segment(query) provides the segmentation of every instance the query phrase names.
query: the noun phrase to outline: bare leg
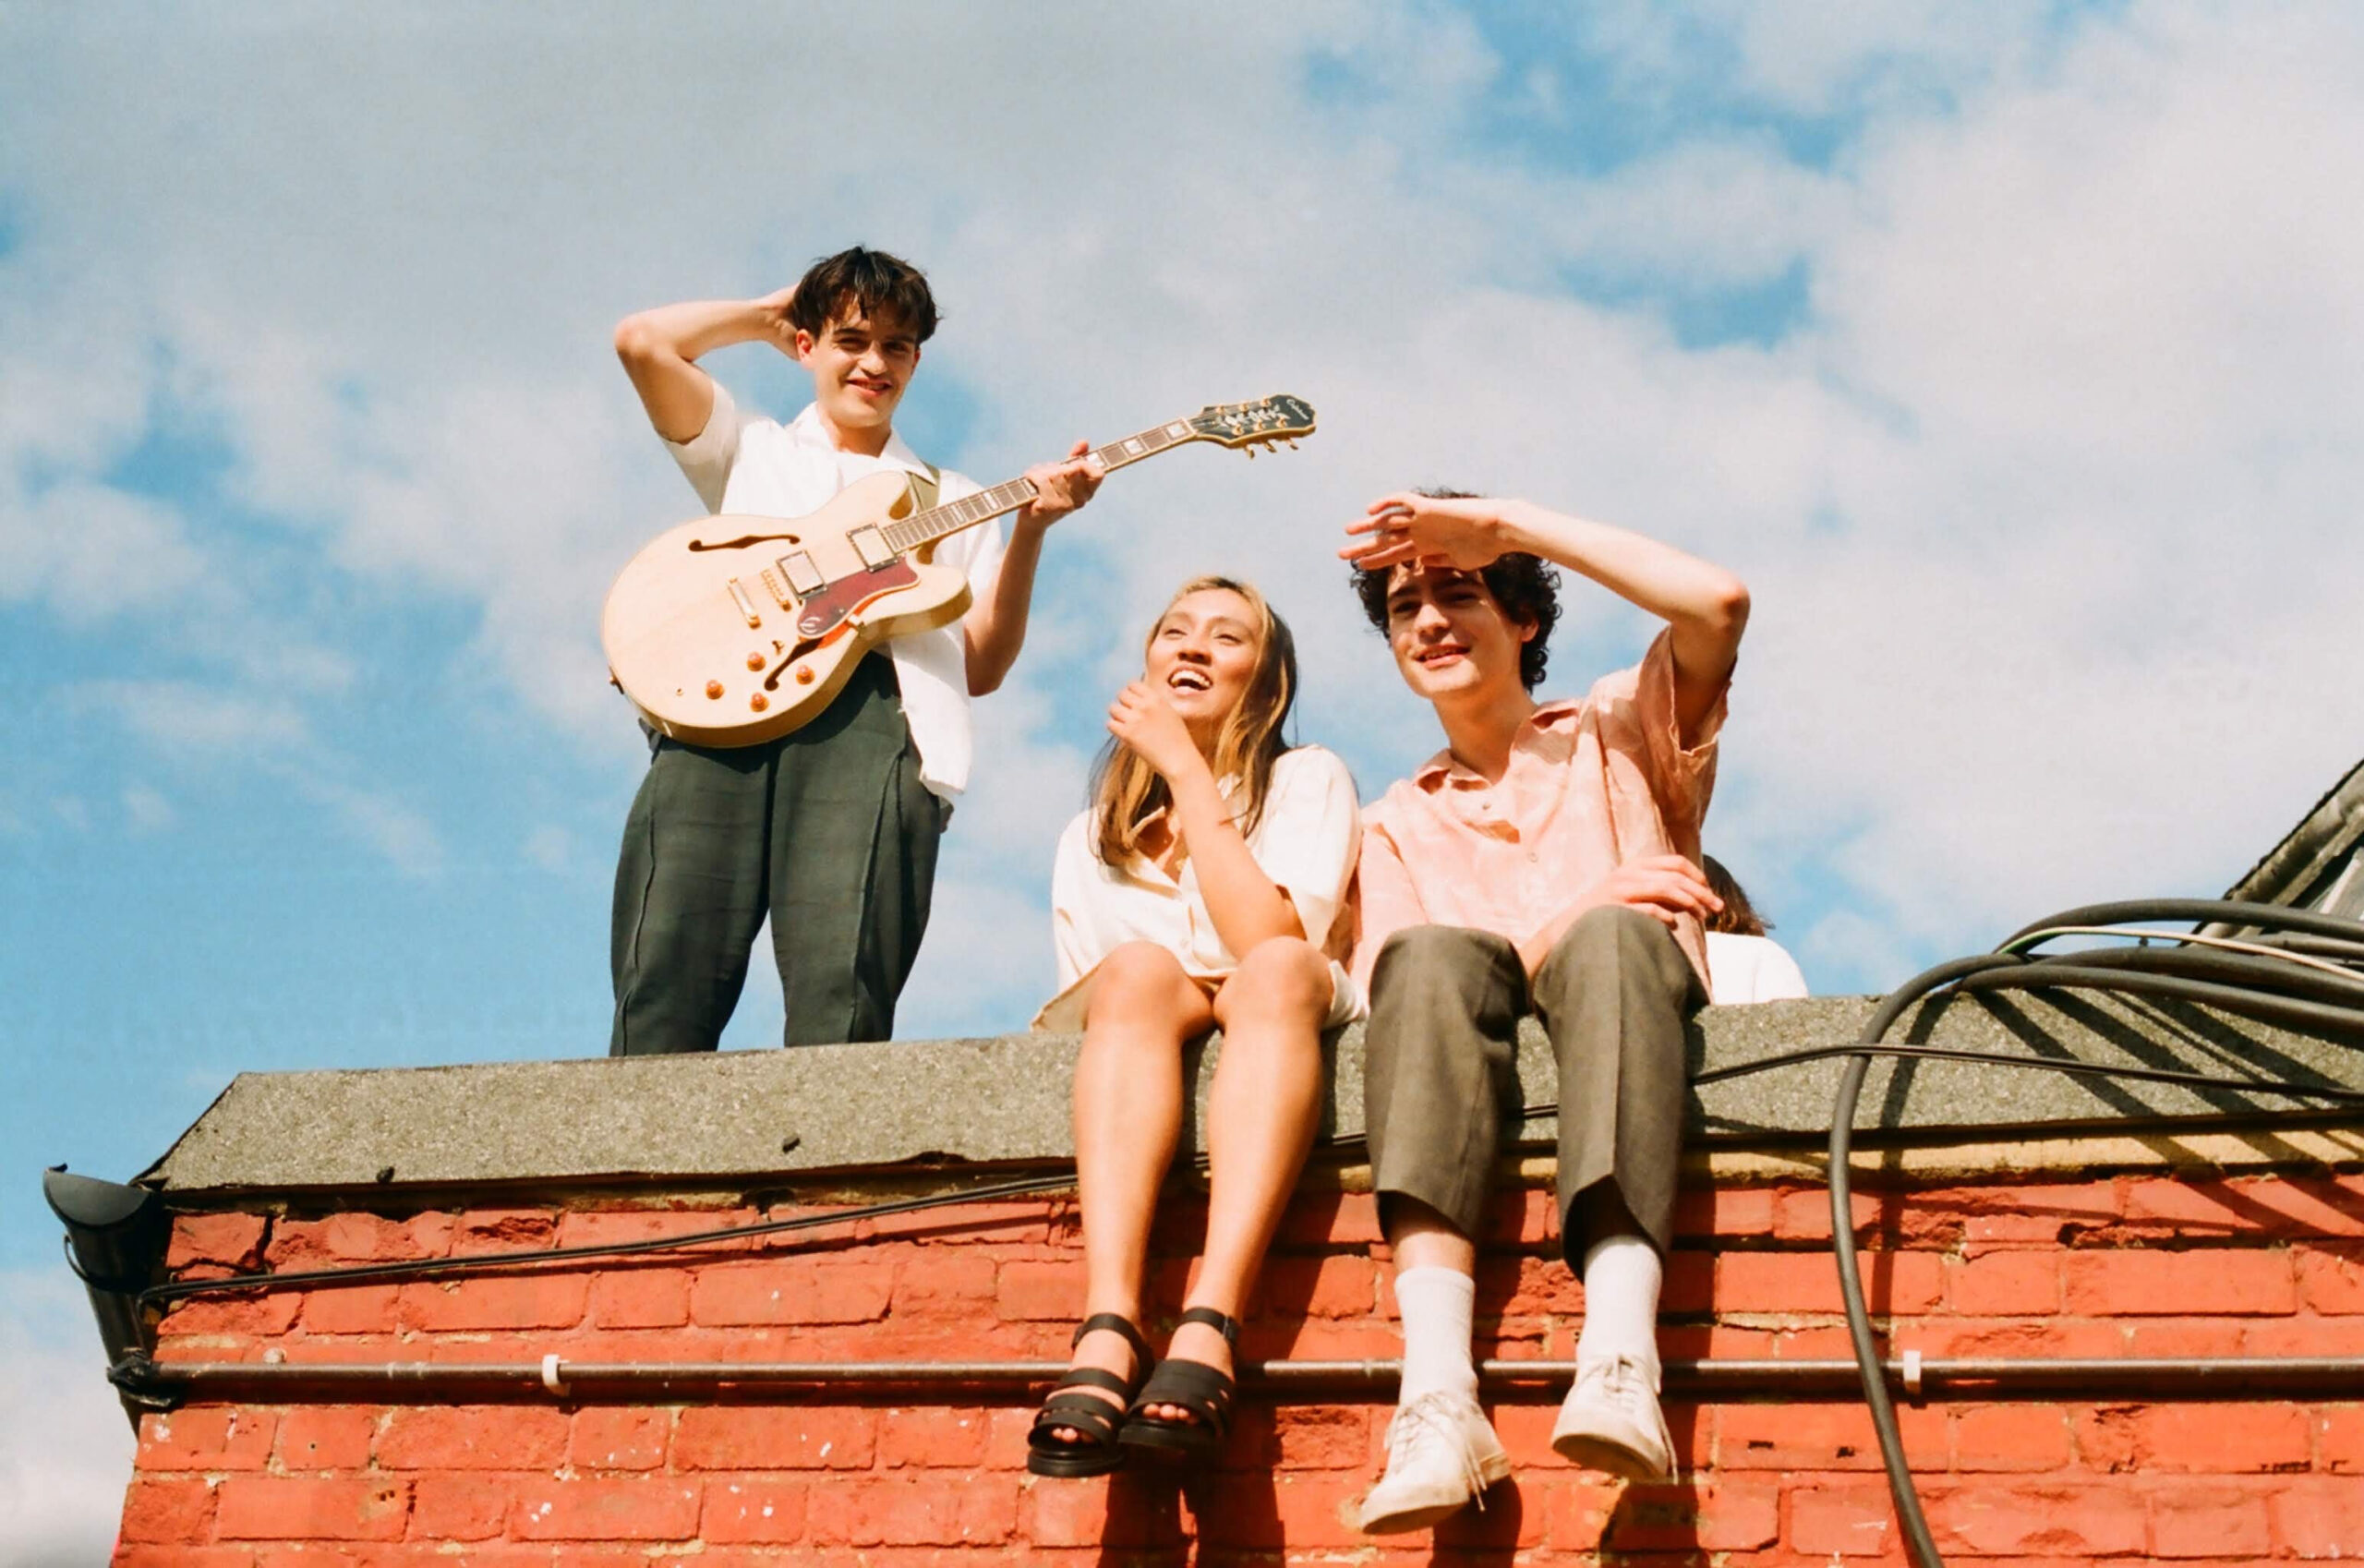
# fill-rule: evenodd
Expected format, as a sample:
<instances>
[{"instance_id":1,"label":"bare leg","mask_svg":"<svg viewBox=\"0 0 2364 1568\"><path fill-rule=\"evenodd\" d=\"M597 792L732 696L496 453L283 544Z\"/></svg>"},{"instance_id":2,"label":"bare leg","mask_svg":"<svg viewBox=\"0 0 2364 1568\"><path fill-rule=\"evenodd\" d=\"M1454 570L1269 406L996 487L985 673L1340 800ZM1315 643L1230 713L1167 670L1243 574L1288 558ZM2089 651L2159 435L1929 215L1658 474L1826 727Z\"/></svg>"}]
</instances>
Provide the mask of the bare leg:
<instances>
[{"instance_id":1,"label":"bare leg","mask_svg":"<svg viewBox=\"0 0 2364 1568\"><path fill-rule=\"evenodd\" d=\"M1150 943L1120 946L1103 961L1094 979L1074 1083L1073 1121L1079 1176L1079 1205L1087 1258L1086 1315L1114 1311L1138 1322L1148 1239L1155 1200L1172 1158L1181 1122L1181 1050L1185 1042L1206 1031L1215 1021L1205 995L1169 952ZM1084 1336L1071 1364L1101 1368L1122 1376L1135 1372L1132 1351L1121 1335L1104 1330ZM1078 1441L1074 1429L1053 1429L1059 1441ZM1086 1390L1116 1405L1115 1395Z\"/></svg>"},{"instance_id":2,"label":"bare leg","mask_svg":"<svg viewBox=\"0 0 2364 1568\"><path fill-rule=\"evenodd\" d=\"M1224 1043L1206 1117L1212 1175L1209 1222L1203 1261L1186 1305L1208 1307L1235 1317L1241 1310L1297 1178L1319 1121L1323 1086L1319 1031L1332 1002L1329 961L1301 939L1270 940L1253 948L1215 996L1214 1012L1224 1027ZM1176 1332L1170 1354L1231 1371L1232 1349L1216 1329L1188 1323ZM1151 1406L1151 1417L1173 1422L1192 1418L1176 1405Z\"/></svg>"},{"instance_id":3,"label":"bare leg","mask_svg":"<svg viewBox=\"0 0 2364 1568\"><path fill-rule=\"evenodd\" d=\"M1389 1200L1385 1229L1398 1274L1415 1268L1441 1267L1464 1274L1474 1274L1477 1249L1474 1241L1429 1205L1399 1193Z\"/></svg>"}]
</instances>

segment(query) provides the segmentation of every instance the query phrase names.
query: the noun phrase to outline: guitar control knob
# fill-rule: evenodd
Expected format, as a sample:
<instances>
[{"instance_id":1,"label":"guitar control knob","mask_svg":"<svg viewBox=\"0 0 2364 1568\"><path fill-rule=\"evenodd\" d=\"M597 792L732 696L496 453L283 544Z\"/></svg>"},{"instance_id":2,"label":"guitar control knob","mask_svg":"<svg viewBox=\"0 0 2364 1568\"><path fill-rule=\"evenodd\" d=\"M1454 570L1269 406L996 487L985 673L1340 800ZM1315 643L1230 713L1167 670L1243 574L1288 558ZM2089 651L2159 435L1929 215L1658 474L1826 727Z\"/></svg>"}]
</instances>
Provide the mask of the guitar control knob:
<instances>
[{"instance_id":1,"label":"guitar control knob","mask_svg":"<svg viewBox=\"0 0 2364 1568\"><path fill-rule=\"evenodd\" d=\"M706 694L710 699L719 699L724 694L723 684L718 681L709 681L706 687Z\"/></svg>"},{"instance_id":2,"label":"guitar control knob","mask_svg":"<svg viewBox=\"0 0 2364 1568\"><path fill-rule=\"evenodd\" d=\"M808 666L800 666L796 671L796 679L800 684L811 684L815 679L814 670Z\"/></svg>"},{"instance_id":3,"label":"guitar control knob","mask_svg":"<svg viewBox=\"0 0 2364 1568\"><path fill-rule=\"evenodd\" d=\"M768 704L767 699L761 692L752 694L750 707L756 712L762 712L767 709Z\"/></svg>"},{"instance_id":4,"label":"guitar control knob","mask_svg":"<svg viewBox=\"0 0 2364 1568\"><path fill-rule=\"evenodd\" d=\"M751 652L746 657L746 668L752 671L758 671L763 669L765 662L765 656L760 652Z\"/></svg>"}]
</instances>

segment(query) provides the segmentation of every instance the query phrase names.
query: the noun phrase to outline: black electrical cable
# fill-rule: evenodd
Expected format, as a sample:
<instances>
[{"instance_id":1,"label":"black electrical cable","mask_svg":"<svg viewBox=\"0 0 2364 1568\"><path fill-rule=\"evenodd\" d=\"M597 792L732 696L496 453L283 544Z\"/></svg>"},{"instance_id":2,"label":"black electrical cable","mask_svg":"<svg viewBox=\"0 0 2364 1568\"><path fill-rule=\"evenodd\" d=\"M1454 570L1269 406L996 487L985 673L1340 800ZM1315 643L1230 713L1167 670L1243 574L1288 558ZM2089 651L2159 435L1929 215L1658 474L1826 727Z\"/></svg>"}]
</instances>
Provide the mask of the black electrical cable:
<instances>
[{"instance_id":1,"label":"black electrical cable","mask_svg":"<svg viewBox=\"0 0 2364 1568\"><path fill-rule=\"evenodd\" d=\"M1862 1089L1873 1059L1906 1054L1881 1042L1908 1008L1949 988L1957 994L2002 989L2072 988L2178 1000L2323 1032L2364 1036L2364 1006L2293 999L2290 990L2325 994L2320 981L2339 979L2287 958L2245 953L2210 953L2206 964L2173 947L2121 949L2029 958L2010 951L2071 927L2117 926L2149 921L2184 921L2277 934L2291 954L2352 962L2364 957L2364 923L2310 911L2225 900L2160 899L2117 902L2072 909L2020 929L1996 953L1957 959L1926 970L1882 1000L1851 1051L1835 1098L1827 1160L1835 1258L1852 1348L1900 1526L1917 1568L1945 1568L1912 1481L1867 1307L1854 1236L1851 1199L1852 1133ZM2313 1086L2260 1080L2243 1085L2254 1091L2346 1100L2355 1096ZM2072 1073L2093 1066L2045 1057L1985 1058Z\"/></svg>"}]
</instances>

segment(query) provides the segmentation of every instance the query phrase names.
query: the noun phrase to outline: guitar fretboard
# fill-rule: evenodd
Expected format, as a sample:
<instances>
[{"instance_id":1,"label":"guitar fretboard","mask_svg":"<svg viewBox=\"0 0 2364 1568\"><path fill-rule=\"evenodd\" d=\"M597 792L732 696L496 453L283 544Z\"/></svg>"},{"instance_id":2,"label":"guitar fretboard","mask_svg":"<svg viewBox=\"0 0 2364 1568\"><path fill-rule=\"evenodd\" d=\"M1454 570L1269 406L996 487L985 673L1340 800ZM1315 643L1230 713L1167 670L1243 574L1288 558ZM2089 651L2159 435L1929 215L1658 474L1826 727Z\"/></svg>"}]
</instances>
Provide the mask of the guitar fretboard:
<instances>
[{"instance_id":1,"label":"guitar fretboard","mask_svg":"<svg viewBox=\"0 0 2364 1568\"><path fill-rule=\"evenodd\" d=\"M882 537L898 552L913 549L1024 506L1034 499L1038 490L1021 476L955 501L923 511L881 528ZM1109 472L1194 439L1194 430L1188 421L1176 419L1092 450L1086 457L1095 460Z\"/></svg>"}]
</instances>

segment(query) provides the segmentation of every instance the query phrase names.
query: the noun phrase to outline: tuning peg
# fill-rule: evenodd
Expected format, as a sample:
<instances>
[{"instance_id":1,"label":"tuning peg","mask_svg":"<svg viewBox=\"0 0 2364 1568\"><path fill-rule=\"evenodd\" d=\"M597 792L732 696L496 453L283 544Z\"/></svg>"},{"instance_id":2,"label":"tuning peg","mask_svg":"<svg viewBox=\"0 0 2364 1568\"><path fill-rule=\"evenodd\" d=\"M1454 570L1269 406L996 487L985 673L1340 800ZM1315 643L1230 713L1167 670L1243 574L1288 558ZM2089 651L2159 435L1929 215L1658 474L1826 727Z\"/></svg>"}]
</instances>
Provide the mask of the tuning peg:
<instances>
[{"instance_id":1,"label":"tuning peg","mask_svg":"<svg viewBox=\"0 0 2364 1568\"><path fill-rule=\"evenodd\" d=\"M1257 453L1257 447L1252 441L1244 445L1242 449L1251 462Z\"/></svg>"},{"instance_id":2,"label":"tuning peg","mask_svg":"<svg viewBox=\"0 0 2364 1568\"><path fill-rule=\"evenodd\" d=\"M1297 440L1293 438L1287 438L1285 442L1292 452L1299 450Z\"/></svg>"}]
</instances>

